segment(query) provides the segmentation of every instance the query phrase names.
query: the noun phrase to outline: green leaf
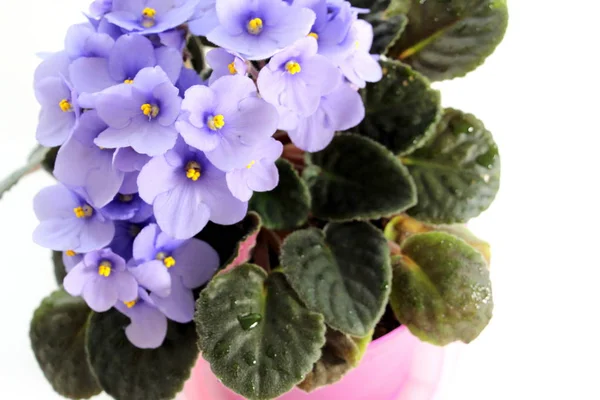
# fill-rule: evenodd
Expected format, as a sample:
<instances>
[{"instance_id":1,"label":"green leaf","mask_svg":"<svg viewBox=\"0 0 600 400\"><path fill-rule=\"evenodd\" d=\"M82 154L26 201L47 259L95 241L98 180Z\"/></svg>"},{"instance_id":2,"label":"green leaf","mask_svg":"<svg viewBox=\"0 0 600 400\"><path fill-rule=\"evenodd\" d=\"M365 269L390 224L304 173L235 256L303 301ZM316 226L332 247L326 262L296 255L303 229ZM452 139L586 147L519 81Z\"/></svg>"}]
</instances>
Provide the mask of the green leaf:
<instances>
[{"instance_id":1,"label":"green leaf","mask_svg":"<svg viewBox=\"0 0 600 400\"><path fill-rule=\"evenodd\" d=\"M310 392L320 387L326 386L337 382L342 379L347 372L358 366L372 338L372 333L362 338L354 338L332 329L328 329L326 335L326 343L322 351L322 355L304 381L297 386L306 392Z\"/></svg>"},{"instance_id":2,"label":"green leaf","mask_svg":"<svg viewBox=\"0 0 600 400\"><path fill-rule=\"evenodd\" d=\"M4 194L14 186L26 175L38 169L49 153L53 149L42 147L37 147L31 154L27 163L22 167L18 169L8 176L7 178L0 182L0 200Z\"/></svg>"},{"instance_id":3,"label":"green leaf","mask_svg":"<svg viewBox=\"0 0 600 400\"><path fill-rule=\"evenodd\" d=\"M307 220L310 209L310 195L306 184L302 181L293 167L289 162L283 159L279 159L276 163L279 173L279 184L275 189L269 192L258 192L254 194L250 202L250 208L261 215L263 223L266 228L280 230L290 230L298 227L304 224Z\"/></svg>"},{"instance_id":4,"label":"green leaf","mask_svg":"<svg viewBox=\"0 0 600 400\"><path fill-rule=\"evenodd\" d=\"M493 305L492 292L487 265L482 255L461 239L443 232L433 232L414 235L405 240L402 246L402 256L394 257L392 261L394 265L394 276L390 303L398 320L409 328L411 332L422 340L438 345L445 345L456 340L468 343L475 339L486 326L492 317Z\"/></svg>"},{"instance_id":5,"label":"green leaf","mask_svg":"<svg viewBox=\"0 0 600 400\"><path fill-rule=\"evenodd\" d=\"M198 234L195 237L208 243L216 250L220 258L222 268L226 267L246 256L243 252L253 250L246 245L254 238L255 239L261 227L261 220L259 215L253 212L249 212L247 216L240 222L232 225L220 225L209 222L203 230Z\"/></svg>"},{"instance_id":6,"label":"green leaf","mask_svg":"<svg viewBox=\"0 0 600 400\"><path fill-rule=\"evenodd\" d=\"M63 253L59 251L52 251L52 258L54 269L54 273L57 284L60 286L63 284L63 281L67 274L65 266L62 257Z\"/></svg>"},{"instance_id":7,"label":"green leaf","mask_svg":"<svg viewBox=\"0 0 600 400\"><path fill-rule=\"evenodd\" d=\"M350 2L356 7L370 9L370 13L359 15L372 25L373 29L373 43L370 52L374 54L383 54L389 46L393 45L400 37L408 22L407 18L404 14L397 10L402 10L402 6L406 7L406 5L399 4L392 8L395 2L390 3L390 0L354 0ZM396 2L401 2L406 3L406 0L396 0Z\"/></svg>"},{"instance_id":8,"label":"green leaf","mask_svg":"<svg viewBox=\"0 0 600 400\"><path fill-rule=\"evenodd\" d=\"M86 399L98 394L102 391L88 365L85 350L84 344L88 318L91 311L82 299L73 297L61 289L54 292L43 300L41 304L35 312L30 327L30 338L33 351L41 369L55 391L62 396L73 399Z\"/></svg>"},{"instance_id":9,"label":"green leaf","mask_svg":"<svg viewBox=\"0 0 600 400\"><path fill-rule=\"evenodd\" d=\"M203 50L204 46L199 36L190 35L187 44L187 50L188 50L192 65L194 70L199 74L204 70L205 65L204 54Z\"/></svg>"},{"instance_id":10,"label":"green leaf","mask_svg":"<svg viewBox=\"0 0 600 400\"><path fill-rule=\"evenodd\" d=\"M381 232L368 222L352 222L348 223L330 223L323 232L315 228L295 232L287 238L282 248L281 262L283 271L291 285L308 308L324 315L326 323L333 328L347 334L360 337L367 335L375 326L384 312L390 291L391 275L389 252L386 239Z\"/></svg>"},{"instance_id":11,"label":"green leaf","mask_svg":"<svg viewBox=\"0 0 600 400\"><path fill-rule=\"evenodd\" d=\"M418 233L422 233L438 231L448 233L458 237L464 240L483 255L489 265L491 259L491 254L490 245L486 242L480 239L470 232L466 226L458 224L448 225L433 225L424 223L404 214L402 214L389 221L385 227L384 233L386 238L400 245L410 236Z\"/></svg>"},{"instance_id":12,"label":"green leaf","mask_svg":"<svg viewBox=\"0 0 600 400\"><path fill-rule=\"evenodd\" d=\"M402 212L416 204L416 191L412 179L403 165L385 148L369 139L355 135L341 135L334 138L331 144L322 152L307 154L307 166L303 175L311 191L313 215L322 219L340 221L356 219L376 219Z\"/></svg>"},{"instance_id":13,"label":"green leaf","mask_svg":"<svg viewBox=\"0 0 600 400\"><path fill-rule=\"evenodd\" d=\"M436 81L464 76L481 65L503 39L508 23L508 13L506 0L455 0L433 1L415 1L408 14L409 23L401 38L387 54L390 57L399 59L409 64L432 80Z\"/></svg>"},{"instance_id":14,"label":"green leaf","mask_svg":"<svg viewBox=\"0 0 600 400\"><path fill-rule=\"evenodd\" d=\"M431 88L428 80L408 66L396 61L385 60L381 62L384 74L380 82L368 84L364 92L366 115L364 119L355 131L382 144L394 153L400 154L408 153L422 145L434 131L441 114L440 96L439 92Z\"/></svg>"},{"instance_id":15,"label":"green leaf","mask_svg":"<svg viewBox=\"0 0 600 400\"><path fill-rule=\"evenodd\" d=\"M437 131L428 144L413 153L401 158L403 164L407 166L416 184L418 192L418 204L407 211L417 219L433 223L461 223L477 216L491 205L499 188L500 182L500 158L497 147L491 134L479 120L472 115L457 110L447 109L442 120L438 126Z\"/></svg>"},{"instance_id":16,"label":"green leaf","mask_svg":"<svg viewBox=\"0 0 600 400\"><path fill-rule=\"evenodd\" d=\"M322 315L306 310L281 273L274 273L269 276L257 265L245 264L226 274L217 275L199 297L195 319L199 336L199 346L205 359L210 363L214 373L225 385L246 398L253 400L272 399L290 390L310 372L314 363L320 358L321 348L325 342L325 327Z\"/></svg>"},{"instance_id":17,"label":"green leaf","mask_svg":"<svg viewBox=\"0 0 600 400\"><path fill-rule=\"evenodd\" d=\"M129 318L113 309L104 313L94 313L90 319L86 343L89 361L102 388L111 396L117 400L171 400L182 390L184 384L189 378L198 356L194 323L180 324L170 321L166 338L162 346L156 349L140 349L131 344L125 335L125 328L130 322Z\"/></svg>"}]
</instances>

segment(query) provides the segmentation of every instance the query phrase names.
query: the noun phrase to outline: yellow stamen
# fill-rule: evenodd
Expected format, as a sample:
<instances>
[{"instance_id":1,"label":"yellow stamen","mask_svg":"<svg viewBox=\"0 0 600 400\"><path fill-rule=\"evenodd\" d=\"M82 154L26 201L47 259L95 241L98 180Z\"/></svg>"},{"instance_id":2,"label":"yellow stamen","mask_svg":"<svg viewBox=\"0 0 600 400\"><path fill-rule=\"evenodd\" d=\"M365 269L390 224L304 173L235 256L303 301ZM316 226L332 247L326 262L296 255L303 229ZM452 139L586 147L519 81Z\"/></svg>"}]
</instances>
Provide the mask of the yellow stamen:
<instances>
[{"instance_id":1,"label":"yellow stamen","mask_svg":"<svg viewBox=\"0 0 600 400\"><path fill-rule=\"evenodd\" d=\"M285 68L290 74L294 75L300 72L301 72L301 68L300 64L294 61L288 61L285 66Z\"/></svg>"},{"instance_id":2,"label":"yellow stamen","mask_svg":"<svg viewBox=\"0 0 600 400\"><path fill-rule=\"evenodd\" d=\"M146 7L142 12L142 25L147 28L151 28L152 27L156 24L155 20L156 14L156 10L152 8Z\"/></svg>"},{"instance_id":3,"label":"yellow stamen","mask_svg":"<svg viewBox=\"0 0 600 400\"><path fill-rule=\"evenodd\" d=\"M67 250L65 253L67 256L72 257L76 255L76 252L72 250Z\"/></svg>"},{"instance_id":4,"label":"yellow stamen","mask_svg":"<svg viewBox=\"0 0 600 400\"><path fill-rule=\"evenodd\" d=\"M84 206L74 208L73 211L75 214L77 218L81 218L90 217L93 215L93 211L92 207L88 205L84 205Z\"/></svg>"},{"instance_id":5,"label":"yellow stamen","mask_svg":"<svg viewBox=\"0 0 600 400\"><path fill-rule=\"evenodd\" d=\"M262 31L263 27L263 23L262 19L258 18L253 18L255 19L250 20L247 25L247 30L250 34L257 35Z\"/></svg>"},{"instance_id":6,"label":"yellow stamen","mask_svg":"<svg viewBox=\"0 0 600 400\"><path fill-rule=\"evenodd\" d=\"M207 120L207 124L210 129L214 131L223 128L225 124L224 116L220 114L217 114L219 115L209 117Z\"/></svg>"},{"instance_id":7,"label":"yellow stamen","mask_svg":"<svg viewBox=\"0 0 600 400\"><path fill-rule=\"evenodd\" d=\"M119 200L122 202L127 203L132 201L133 199L133 195L129 194L125 195L121 194L119 196Z\"/></svg>"},{"instance_id":8,"label":"yellow stamen","mask_svg":"<svg viewBox=\"0 0 600 400\"><path fill-rule=\"evenodd\" d=\"M317 33L313 32L312 32L307 35L310 37L312 37L318 40L319 36Z\"/></svg>"},{"instance_id":9,"label":"yellow stamen","mask_svg":"<svg viewBox=\"0 0 600 400\"><path fill-rule=\"evenodd\" d=\"M142 11L142 15L147 18L154 18L156 15L156 10L152 8L147 7Z\"/></svg>"},{"instance_id":10,"label":"yellow stamen","mask_svg":"<svg viewBox=\"0 0 600 400\"><path fill-rule=\"evenodd\" d=\"M257 163L255 162L257 161L253 160L245 167L248 169L252 168L252 166L253 166Z\"/></svg>"},{"instance_id":11,"label":"yellow stamen","mask_svg":"<svg viewBox=\"0 0 600 400\"><path fill-rule=\"evenodd\" d=\"M141 106L141 109L143 113L143 114L152 118L156 118L158 115L160 110L158 106L146 103Z\"/></svg>"},{"instance_id":12,"label":"yellow stamen","mask_svg":"<svg viewBox=\"0 0 600 400\"><path fill-rule=\"evenodd\" d=\"M135 82L131 79L127 79L123 81L125 82L123 83L128 84L132 84Z\"/></svg>"},{"instance_id":13,"label":"yellow stamen","mask_svg":"<svg viewBox=\"0 0 600 400\"><path fill-rule=\"evenodd\" d=\"M233 75L237 73L237 71L235 67L234 62L230 62L232 63L228 64L228 69L231 75Z\"/></svg>"},{"instance_id":14,"label":"yellow stamen","mask_svg":"<svg viewBox=\"0 0 600 400\"><path fill-rule=\"evenodd\" d=\"M166 267L169 268L174 267L176 263L175 259L171 256L164 258L163 262Z\"/></svg>"},{"instance_id":15,"label":"yellow stamen","mask_svg":"<svg viewBox=\"0 0 600 400\"><path fill-rule=\"evenodd\" d=\"M165 252L160 252L156 254L155 259L158 260L163 261L167 256Z\"/></svg>"},{"instance_id":16,"label":"yellow stamen","mask_svg":"<svg viewBox=\"0 0 600 400\"><path fill-rule=\"evenodd\" d=\"M187 178L192 180L193 181L197 181L201 176L201 168L200 164L195 161L191 161L189 162L188 162L185 169L186 169L186 176Z\"/></svg>"},{"instance_id":17,"label":"yellow stamen","mask_svg":"<svg viewBox=\"0 0 600 400\"><path fill-rule=\"evenodd\" d=\"M109 277L111 273L112 269L112 265L113 266L111 262L105 260L100 263L98 270L98 274L105 277Z\"/></svg>"},{"instance_id":18,"label":"yellow stamen","mask_svg":"<svg viewBox=\"0 0 600 400\"><path fill-rule=\"evenodd\" d=\"M73 111L72 105L71 104L67 99L64 99L60 101L59 104L60 109L64 112L68 112Z\"/></svg>"},{"instance_id":19,"label":"yellow stamen","mask_svg":"<svg viewBox=\"0 0 600 400\"><path fill-rule=\"evenodd\" d=\"M357 39L354 44L355 48L359 49L358 48L360 47L360 43Z\"/></svg>"},{"instance_id":20,"label":"yellow stamen","mask_svg":"<svg viewBox=\"0 0 600 400\"><path fill-rule=\"evenodd\" d=\"M137 300L132 300L134 301L124 302L124 304L128 307L126 308L131 308L135 306L137 304Z\"/></svg>"}]
</instances>

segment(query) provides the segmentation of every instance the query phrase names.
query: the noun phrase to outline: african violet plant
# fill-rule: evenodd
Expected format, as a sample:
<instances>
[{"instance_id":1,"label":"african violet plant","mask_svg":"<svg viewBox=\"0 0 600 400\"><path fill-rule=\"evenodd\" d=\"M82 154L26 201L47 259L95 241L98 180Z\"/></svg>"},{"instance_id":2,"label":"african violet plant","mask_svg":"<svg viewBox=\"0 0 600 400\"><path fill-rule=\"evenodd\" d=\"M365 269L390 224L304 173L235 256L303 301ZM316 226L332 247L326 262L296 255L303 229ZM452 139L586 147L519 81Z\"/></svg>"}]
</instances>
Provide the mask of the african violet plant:
<instances>
[{"instance_id":1,"label":"african violet plant","mask_svg":"<svg viewBox=\"0 0 600 400\"><path fill-rule=\"evenodd\" d=\"M481 64L502 39L508 20L505 0L215 0L95 0L85 23L69 28L63 51L47 56L35 73L35 93L42 107L37 135L40 144L26 165L2 184L2 193L39 165L53 173L59 183L40 192L33 201L39 224L34 233L35 242L54 251L55 270L60 289L48 296L34 313L30 333L33 350L43 372L58 393L72 399L86 398L104 391L118 400L170 399L180 391L200 353L224 384L249 399L273 399L297 385L307 391L335 382L359 362L368 342L403 324L422 340L440 345L475 339L492 317L492 295L488 271L489 247L461 225L489 207L499 187L500 159L490 132L473 115L440 106L440 95L429 82L461 77Z\"/></svg>"}]
</instances>

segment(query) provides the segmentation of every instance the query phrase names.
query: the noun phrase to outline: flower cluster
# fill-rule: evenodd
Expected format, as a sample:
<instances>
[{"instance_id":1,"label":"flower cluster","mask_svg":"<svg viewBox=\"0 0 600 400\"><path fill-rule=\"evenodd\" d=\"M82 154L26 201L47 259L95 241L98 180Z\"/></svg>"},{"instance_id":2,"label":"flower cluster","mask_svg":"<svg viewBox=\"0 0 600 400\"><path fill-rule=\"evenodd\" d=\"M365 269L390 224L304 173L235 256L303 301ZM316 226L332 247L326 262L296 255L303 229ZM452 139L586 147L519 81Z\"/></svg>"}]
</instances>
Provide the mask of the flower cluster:
<instances>
[{"instance_id":1,"label":"flower cluster","mask_svg":"<svg viewBox=\"0 0 600 400\"><path fill-rule=\"evenodd\" d=\"M73 296L82 296L92 309L100 313L114 307L132 320L126 331L129 340L138 347L153 348L163 343L168 319L183 323L193 320L194 290L206 283L220 266L219 256L208 244L194 238L209 221L227 226L244 219L252 193L275 189L279 179L275 161L282 155L283 145L272 136L279 130L285 131L296 146L311 153L327 147L335 132L353 127L364 118L364 107L357 89L381 78L381 69L375 57L369 54L373 33L370 25L357 17L364 11L341 0L94 0L86 22L69 28L63 51L47 56L35 72L35 94L42 108L36 137L42 146L60 146L53 172L60 184L42 190L33 202L40 223L33 235L38 244L63 253L67 273L63 288ZM207 52L206 60L213 71L206 82L192 69L185 47L190 34L204 36L217 47Z\"/></svg>"}]
</instances>

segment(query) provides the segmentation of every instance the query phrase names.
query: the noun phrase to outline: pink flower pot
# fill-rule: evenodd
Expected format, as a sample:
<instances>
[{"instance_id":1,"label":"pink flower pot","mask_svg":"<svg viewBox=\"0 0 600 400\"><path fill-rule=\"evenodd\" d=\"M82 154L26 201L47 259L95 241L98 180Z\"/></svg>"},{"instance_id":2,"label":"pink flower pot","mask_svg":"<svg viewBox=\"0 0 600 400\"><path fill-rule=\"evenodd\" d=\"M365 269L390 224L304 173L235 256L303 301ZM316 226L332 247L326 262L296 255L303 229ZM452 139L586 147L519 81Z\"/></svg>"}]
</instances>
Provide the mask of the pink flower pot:
<instances>
[{"instance_id":1,"label":"pink flower pot","mask_svg":"<svg viewBox=\"0 0 600 400\"><path fill-rule=\"evenodd\" d=\"M306 393L296 388L278 398L278 400L332 400L336 399L353 400L431 400L439 390L444 376L455 362L461 345L452 345L444 347L438 347L422 342L410 333L406 327L402 326L389 334L370 343L363 359L358 367L347 374L340 382L317 390L311 393ZM200 357L184 390L185 400L244 400L243 397L229 390L213 374L208 363Z\"/></svg>"}]
</instances>

